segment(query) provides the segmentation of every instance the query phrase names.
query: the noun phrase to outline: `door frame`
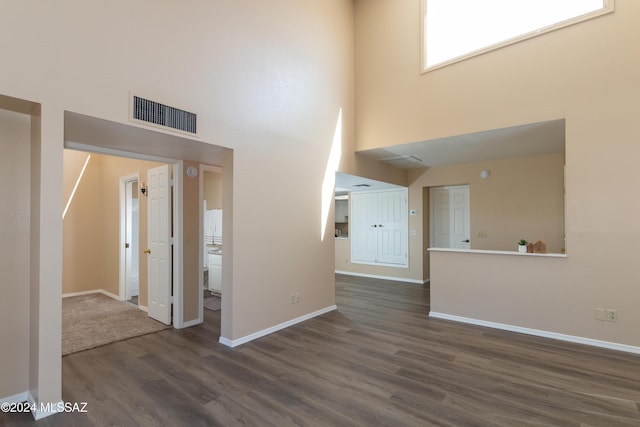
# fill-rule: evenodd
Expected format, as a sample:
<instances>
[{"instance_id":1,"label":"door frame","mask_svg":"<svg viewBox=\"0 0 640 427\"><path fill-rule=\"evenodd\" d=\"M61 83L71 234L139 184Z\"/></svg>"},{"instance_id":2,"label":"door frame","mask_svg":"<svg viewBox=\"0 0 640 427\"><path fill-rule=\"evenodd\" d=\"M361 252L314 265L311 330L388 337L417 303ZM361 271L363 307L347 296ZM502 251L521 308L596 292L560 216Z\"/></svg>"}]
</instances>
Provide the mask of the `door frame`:
<instances>
[{"instance_id":1,"label":"door frame","mask_svg":"<svg viewBox=\"0 0 640 427\"><path fill-rule=\"evenodd\" d=\"M172 323L174 328L179 329L192 325L186 325L183 318L183 161L181 160L168 158L113 149L104 147L85 144L68 141L65 144L65 148L108 155L169 164L173 171L173 186L172 191L174 203L173 202L172 218L174 234L173 239L174 254L173 259L173 318Z\"/></svg>"},{"instance_id":2,"label":"door frame","mask_svg":"<svg viewBox=\"0 0 640 427\"><path fill-rule=\"evenodd\" d=\"M120 210L120 234L119 245L120 249L119 256L119 299L123 301L126 300L127 293L126 260L127 251L125 246L127 242L126 235L127 212L126 187L128 183L133 181L140 182L138 173L132 174L120 177L119 212ZM137 307L141 307L139 303Z\"/></svg>"}]
</instances>

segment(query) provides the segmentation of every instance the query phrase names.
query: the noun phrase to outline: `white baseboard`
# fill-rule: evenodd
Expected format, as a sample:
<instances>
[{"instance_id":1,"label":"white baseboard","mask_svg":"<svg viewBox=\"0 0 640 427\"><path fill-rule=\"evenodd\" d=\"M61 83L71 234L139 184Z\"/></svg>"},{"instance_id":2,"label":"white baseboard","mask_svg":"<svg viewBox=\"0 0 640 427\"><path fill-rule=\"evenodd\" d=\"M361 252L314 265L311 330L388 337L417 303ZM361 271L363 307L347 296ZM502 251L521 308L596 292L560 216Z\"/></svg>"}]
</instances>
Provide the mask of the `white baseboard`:
<instances>
[{"instance_id":1,"label":"white baseboard","mask_svg":"<svg viewBox=\"0 0 640 427\"><path fill-rule=\"evenodd\" d=\"M187 322L183 322L180 329L194 326L203 323L203 322L204 321L197 318L195 319Z\"/></svg>"},{"instance_id":2,"label":"white baseboard","mask_svg":"<svg viewBox=\"0 0 640 427\"><path fill-rule=\"evenodd\" d=\"M27 395L27 402L35 408L35 410L32 410L32 415L36 421L57 413L64 408L64 401L54 402L50 404L38 404L29 391Z\"/></svg>"},{"instance_id":3,"label":"white baseboard","mask_svg":"<svg viewBox=\"0 0 640 427\"><path fill-rule=\"evenodd\" d=\"M100 293L117 300L120 300L119 296L116 295L107 291L101 289L97 289L97 290L84 291L71 293L67 293L62 295L63 298L71 297L76 296L87 295L91 294Z\"/></svg>"},{"instance_id":4,"label":"white baseboard","mask_svg":"<svg viewBox=\"0 0 640 427\"><path fill-rule=\"evenodd\" d=\"M429 279L423 280L404 278L398 277L377 275L360 273L351 272L345 271L335 270L335 274L340 274L361 277L389 280L418 284L423 285L429 282Z\"/></svg>"},{"instance_id":5,"label":"white baseboard","mask_svg":"<svg viewBox=\"0 0 640 427\"><path fill-rule=\"evenodd\" d=\"M313 312L274 326L254 333L235 340L231 340L222 336L219 338L219 342L224 345L232 348L246 343L270 334L294 325L318 316L338 309L336 305L332 305L323 309Z\"/></svg>"},{"instance_id":6,"label":"white baseboard","mask_svg":"<svg viewBox=\"0 0 640 427\"><path fill-rule=\"evenodd\" d=\"M31 413L36 421L46 417L53 414L58 411L43 411L31 394L31 393L27 391L0 399L0 404L4 404L8 403L10 404L27 402L32 409ZM50 409L55 409L58 404L49 405Z\"/></svg>"},{"instance_id":7,"label":"white baseboard","mask_svg":"<svg viewBox=\"0 0 640 427\"><path fill-rule=\"evenodd\" d=\"M148 307L146 306L138 305L138 308L143 311L146 312L148 312Z\"/></svg>"},{"instance_id":8,"label":"white baseboard","mask_svg":"<svg viewBox=\"0 0 640 427\"><path fill-rule=\"evenodd\" d=\"M29 397L29 392L23 392L14 395L2 398L0 398L0 404L7 403L19 403L23 402L28 401Z\"/></svg>"},{"instance_id":9,"label":"white baseboard","mask_svg":"<svg viewBox=\"0 0 640 427\"><path fill-rule=\"evenodd\" d=\"M430 312L428 316L436 318L454 321L503 330L564 341L625 352L637 354L640 354L640 347L633 346L611 342L592 339L588 338L569 335L522 327L512 325L493 322L435 312Z\"/></svg>"}]
</instances>

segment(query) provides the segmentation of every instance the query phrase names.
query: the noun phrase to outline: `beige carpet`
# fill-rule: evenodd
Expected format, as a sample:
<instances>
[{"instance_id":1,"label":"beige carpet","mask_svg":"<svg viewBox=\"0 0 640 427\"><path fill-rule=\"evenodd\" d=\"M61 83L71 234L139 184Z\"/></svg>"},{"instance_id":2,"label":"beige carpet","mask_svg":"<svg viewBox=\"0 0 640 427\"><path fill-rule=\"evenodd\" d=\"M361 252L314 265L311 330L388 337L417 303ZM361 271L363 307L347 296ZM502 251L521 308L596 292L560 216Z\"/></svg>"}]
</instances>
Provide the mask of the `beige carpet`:
<instances>
[{"instance_id":1,"label":"beige carpet","mask_svg":"<svg viewBox=\"0 0 640 427\"><path fill-rule=\"evenodd\" d=\"M126 302L116 300L100 293L63 298L62 303L62 355L65 355L142 335L159 331L170 327L148 317L147 313Z\"/></svg>"},{"instance_id":2,"label":"beige carpet","mask_svg":"<svg viewBox=\"0 0 640 427\"><path fill-rule=\"evenodd\" d=\"M217 311L221 309L221 298L216 296L209 296L204 298L204 308L214 311Z\"/></svg>"}]
</instances>

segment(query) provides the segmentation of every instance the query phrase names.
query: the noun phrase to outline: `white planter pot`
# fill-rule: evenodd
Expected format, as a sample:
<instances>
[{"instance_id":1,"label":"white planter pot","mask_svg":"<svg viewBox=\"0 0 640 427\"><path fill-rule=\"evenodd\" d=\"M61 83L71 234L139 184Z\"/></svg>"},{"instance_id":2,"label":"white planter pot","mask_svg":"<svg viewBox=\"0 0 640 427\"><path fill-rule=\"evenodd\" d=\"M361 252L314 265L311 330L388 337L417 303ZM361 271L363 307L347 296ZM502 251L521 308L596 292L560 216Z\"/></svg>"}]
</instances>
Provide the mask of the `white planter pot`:
<instances>
[{"instance_id":1,"label":"white planter pot","mask_svg":"<svg viewBox=\"0 0 640 427\"><path fill-rule=\"evenodd\" d=\"M518 252L523 253L527 253L527 245L518 245Z\"/></svg>"}]
</instances>

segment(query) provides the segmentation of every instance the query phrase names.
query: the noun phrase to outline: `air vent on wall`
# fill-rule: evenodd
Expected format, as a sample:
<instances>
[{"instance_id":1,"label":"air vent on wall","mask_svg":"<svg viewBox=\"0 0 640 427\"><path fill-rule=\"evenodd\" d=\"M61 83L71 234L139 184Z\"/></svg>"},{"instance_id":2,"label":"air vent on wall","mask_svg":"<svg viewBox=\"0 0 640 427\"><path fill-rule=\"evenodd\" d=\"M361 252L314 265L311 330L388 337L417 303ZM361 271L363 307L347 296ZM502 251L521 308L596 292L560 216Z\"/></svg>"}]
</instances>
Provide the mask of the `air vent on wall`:
<instances>
[{"instance_id":1,"label":"air vent on wall","mask_svg":"<svg viewBox=\"0 0 640 427\"><path fill-rule=\"evenodd\" d=\"M196 123L197 115L193 113L153 101L142 98L137 96L133 96L133 102L132 115L133 119L182 131L187 132L192 134L196 134Z\"/></svg>"}]
</instances>

